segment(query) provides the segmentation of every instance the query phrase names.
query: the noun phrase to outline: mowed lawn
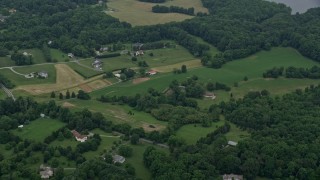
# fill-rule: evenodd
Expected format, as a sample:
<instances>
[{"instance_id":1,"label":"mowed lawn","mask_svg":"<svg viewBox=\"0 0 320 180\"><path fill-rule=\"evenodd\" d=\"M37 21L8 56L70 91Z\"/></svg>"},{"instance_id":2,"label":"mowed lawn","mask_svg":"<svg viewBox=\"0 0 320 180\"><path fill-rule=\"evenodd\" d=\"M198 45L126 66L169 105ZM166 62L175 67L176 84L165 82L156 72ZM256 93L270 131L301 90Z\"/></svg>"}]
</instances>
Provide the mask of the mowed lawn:
<instances>
[{"instance_id":1,"label":"mowed lawn","mask_svg":"<svg viewBox=\"0 0 320 180\"><path fill-rule=\"evenodd\" d=\"M65 53L60 50L51 48L50 51L52 59L57 61L60 62L66 62L64 61L69 60L69 58L66 53Z\"/></svg>"},{"instance_id":2,"label":"mowed lawn","mask_svg":"<svg viewBox=\"0 0 320 180\"><path fill-rule=\"evenodd\" d=\"M224 100L228 100L231 92L235 98L241 97L250 91L256 91L265 89L269 91L274 95L280 95L294 90L298 88L303 88L312 84L318 84L319 80L303 79L288 79L284 78L274 79L266 79L262 78L262 74L267 70L272 68L281 66L286 67L290 66L301 67L310 67L320 64L307 58L298 53L295 49L289 48L274 48L270 51L263 51L247 58L233 61L226 64L220 69L215 69L203 67L199 68L189 69L188 73L176 75L172 73L160 73L152 77L151 80L138 84L134 84L130 82L121 83L114 86L108 87L91 93L93 96L98 97L112 92L116 95L134 95L137 93L145 93L151 87L161 91L167 88L170 83L175 79L181 81L191 77L194 75L198 76L200 81L204 83L211 82L220 82L228 85L233 88L230 93L222 92L222 97L224 98L219 97L220 92L216 92L217 98L219 101ZM242 81L246 75L250 79L247 81ZM239 87L233 87L234 82L238 82Z\"/></svg>"},{"instance_id":3,"label":"mowed lawn","mask_svg":"<svg viewBox=\"0 0 320 180\"><path fill-rule=\"evenodd\" d=\"M27 139L34 140L39 142L43 142L43 140L53 132L65 126L65 123L55 119L45 118L40 118L36 120L30 122L30 124L26 125L21 129L17 129L13 131L14 134L22 138L23 139Z\"/></svg>"},{"instance_id":4,"label":"mowed lawn","mask_svg":"<svg viewBox=\"0 0 320 180\"><path fill-rule=\"evenodd\" d=\"M183 14L175 13L152 13L152 7L157 3L150 3L140 2L136 0L109 0L107 4L110 9L105 12L110 15L123 21L127 22L135 26L140 25L147 25L162 24L170 22L177 22L193 18L193 16ZM201 3L192 3L192 1L201 1L199 0L182 0L191 3L190 6L193 4L195 6L196 11L201 8L201 11L203 8ZM185 4L180 0L179 4ZM173 1L170 5L173 5ZM111 8L114 11L110 11Z\"/></svg>"},{"instance_id":5,"label":"mowed lawn","mask_svg":"<svg viewBox=\"0 0 320 180\"><path fill-rule=\"evenodd\" d=\"M46 63L46 61L42 52L40 49L26 49L24 50L19 50L20 53L26 52L32 55L33 59L33 64Z\"/></svg>"},{"instance_id":6,"label":"mowed lawn","mask_svg":"<svg viewBox=\"0 0 320 180\"><path fill-rule=\"evenodd\" d=\"M48 72L48 78L46 79L34 78L30 78L28 79L21 75L19 75L13 72L9 69L2 69L0 70L0 74L6 77L12 81L16 86L24 85L37 84L42 84L55 83L56 81L56 70L53 64L47 64L43 65L38 65L28 66L18 67L12 68L17 72L23 74L28 74L32 72L37 72L44 71Z\"/></svg>"},{"instance_id":7,"label":"mowed lawn","mask_svg":"<svg viewBox=\"0 0 320 180\"><path fill-rule=\"evenodd\" d=\"M206 135L213 132L218 128L224 125L225 121L226 120L221 120L217 122L213 122L211 127L202 127L201 124L191 124L182 126L177 132L176 135L179 137L183 138L186 142L188 144L194 144L202 137L206 137ZM230 130L226 135L227 140L229 140L237 142L245 138L250 136L248 132L242 130L237 127L232 123L228 122L231 126Z\"/></svg>"}]
</instances>

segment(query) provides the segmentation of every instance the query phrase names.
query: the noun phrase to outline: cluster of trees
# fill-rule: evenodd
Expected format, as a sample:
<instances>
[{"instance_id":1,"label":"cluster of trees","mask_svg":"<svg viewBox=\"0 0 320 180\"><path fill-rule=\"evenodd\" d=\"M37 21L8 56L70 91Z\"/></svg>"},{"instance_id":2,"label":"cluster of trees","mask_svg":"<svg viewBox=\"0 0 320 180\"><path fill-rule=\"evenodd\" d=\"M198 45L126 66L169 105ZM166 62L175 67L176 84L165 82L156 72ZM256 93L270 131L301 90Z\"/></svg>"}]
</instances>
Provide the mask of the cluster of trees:
<instances>
[{"instance_id":1,"label":"cluster of trees","mask_svg":"<svg viewBox=\"0 0 320 180\"><path fill-rule=\"evenodd\" d=\"M283 75L284 69L284 67L280 67L280 68L275 67L271 69L266 71L267 72L263 73L263 77L266 78L278 78L278 77Z\"/></svg>"},{"instance_id":2,"label":"cluster of trees","mask_svg":"<svg viewBox=\"0 0 320 180\"><path fill-rule=\"evenodd\" d=\"M6 87L10 89L14 88L15 86L9 79L1 74L0 75L0 83L1 83Z\"/></svg>"},{"instance_id":3,"label":"cluster of trees","mask_svg":"<svg viewBox=\"0 0 320 180\"><path fill-rule=\"evenodd\" d=\"M284 69L283 67L278 68L276 67L275 67L272 69L266 71L263 75L264 78L277 78L281 76L285 76L287 78L302 78L319 79L320 77L320 67L316 66L314 66L310 68L298 68L291 66Z\"/></svg>"},{"instance_id":4,"label":"cluster of trees","mask_svg":"<svg viewBox=\"0 0 320 180\"><path fill-rule=\"evenodd\" d=\"M12 54L11 57L12 60L16 62L14 63L19 66L20 65L29 65L33 64L33 59L32 55L23 55L25 54L18 52L16 52Z\"/></svg>"},{"instance_id":5,"label":"cluster of trees","mask_svg":"<svg viewBox=\"0 0 320 180\"><path fill-rule=\"evenodd\" d=\"M156 42L152 42L144 43L142 47L138 47L134 46L133 49L134 51L139 50L144 50L159 49L167 47L171 47L173 46L172 43L169 42L157 41Z\"/></svg>"},{"instance_id":6,"label":"cluster of trees","mask_svg":"<svg viewBox=\"0 0 320 180\"><path fill-rule=\"evenodd\" d=\"M131 79L135 76L136 72L132 69L128 68L123 68L125 69L121 69L120 74L120 79L124 81Z\"/></svg>"},{"instance_id":7,"label":"cluster of trees","mask_svg":"<svg viewBox=\"0 0 320 180\"><path fill-rule=\"evenodd\" d=\"M52 62L53 60L51 54L51 52L48 46L46 45L48 44L43 44L42 49L41 47L42 53L44 57L47 62Z\"/></svg>"},{"instance_id":8,"label":"cluster of trees","mask_svg":"<svg viewBox=\"0 0 320 180\"><path fill-rule=\"evenodd\" d=\"M121 56L121 54L119 53L109 53L107 54L98 55L94 58L109 58Z\"/></svg>"},{"instance_id":9,"label":"cluster of trees","mask_svg":"<svg viewBox=\"0 0 320 180\"><path fill-rule=\"evenodd\" d=\"M195 13L194 14L194 10L193 6L192 8L185 8L177 6L173 6L167 7L169 6L163 6L157 5L152 7L152 12L157 13L178 13L190 15L194 15Z\"/></svg>"},{"instance_id":10,"label":"cluster of trees","mask_svg":"<svg viewBox=\"0 0 320 180\"><path fill-rule=\"evenodd\" d=\"M207 82L206 89L209 91L222 90L229 91L232 89L228 86L222 83L217 82L215 83L209 82L208 84Z\"/></svg>"}]
</instances>

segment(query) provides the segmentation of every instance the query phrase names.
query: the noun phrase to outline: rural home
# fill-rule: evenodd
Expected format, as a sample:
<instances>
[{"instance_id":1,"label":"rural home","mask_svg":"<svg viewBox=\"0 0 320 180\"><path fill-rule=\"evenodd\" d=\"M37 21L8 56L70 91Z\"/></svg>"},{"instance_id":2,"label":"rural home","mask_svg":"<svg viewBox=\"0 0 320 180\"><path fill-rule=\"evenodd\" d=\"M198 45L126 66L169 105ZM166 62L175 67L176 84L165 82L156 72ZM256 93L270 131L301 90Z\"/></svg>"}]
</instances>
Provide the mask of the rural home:
<instances>
[{"instance_id":1,"label":"rural home","mask_svg":"<svg viewBox=\"0 0 320 180\"><path fill-rule=\"evenodd\" d=\"M74 58L74 54L72 53L68 53L68 57L70 58Z\"/></svg>"},{"instance_id":2,"label":"rural home","mask_svg":"<svg viewBox=\"0 0 320 180\"><path fill-rule=\"evenodd\" d=\"M101 67L103 64L103 62L98 59L94 59L96 60L92 63L92 66L96 69L97 69L101 70L102 68Z\"/></svg>"},{"instance_id":3,"label":"rural home","mask_svg":"<svg viewBox=\"0 0 320 180\"><path fill-rule=\"evenodd\" d=\"M237 146L238 143L233 141L228 141L228 145L233 146Z\"/></svg>"},{"instance_id":4,"label":"rural home","mask_svg":"<svg viewBox=\"0 0 320 180\"><path fill-rule=\"evenodd\" d=\"M226 175L223 175L223 180L243 180L243 175L228 174L224 174Z\"/></svg>"},{"instance_id":5,"label":"rural home","mask_svg":"<svg viewBox=\"0 0 320 180\"><path fill-rule=\"evenodd\" d=\"M157 73L157 71L151 70L146 73L149 75L156 75Z\"/></svg>"},{"instance_id":6,"label":"rural home","mask_svg":"<svg viewBox=\"0 0 320 180\"><path fill-rule=\"evenodd\" d=\"M122 156L118 155L114 155L113 158L113 162L116 163L121 163L121 164L125 162L125 158Z\"/></svg>"},{"instance_id":7,"label":"rural home","mask_svg":"<svg viewBox=\"0 0 320 180\"><path fill-rule=\"evenodd\" d=\"M48 72L44 71L40 71L39 73L38 71L38 77L43 78L48 78Z\"/></svg>"},{"instance_id":8,"label":"rural home","mask_svg":"<svg viewBox=\"0 0 320 180\"><path fill-rule=\"evenodd\" d=\"M42 118L46 117L45 116L45 114L41 113L40 116Z\"/></svg>"},{"instance_id":9,"label":"rural home","mask_svg":"<svg viewBox=\"0 0 320 180\"><path fill-rule=\"evenodd\" d=\"M25 126L23 125L19 125L18 128L23 128Z\"/></svg>"},{"instance_id":10,"label":"rural home","mask_svg":"<svg viewBox=\"0 0 320 180\"><path fill-rule=\"evenodd\" d=\"M82 135L78 132L75 130L73 130L71 131L73 135L76 139L77 141L81 142L85 142L87 140L87 136L83 135Z\"/></svg>"},{"instance_id":11,"label":"rural home","mask_svg":"<svg viewBox=\"0 0 320 180\"><path fill-rule=\"evenodd\" d=\"M144 54L143 50L139 50L138 52L137 50L134 54L134 56L140 56L144 55Z\"/></svg>"},{"instance_id":12,"label":"rural home","mask_svg":"<svg viewBox=\"0 0 320 180\"><path fill-rule=\"evenodd\" d=\"M49 179L52 175L53 177L53 168L49 167L50 166L46 166L42 164L40 166L40 175L42 179Z\"/></svg>"},{"instance_id":13,"label":"rural home","mask_svg":"<svg viewBox=\"0 0 320 180\"><path fill-rule=\"evenodd\" d=\"M214 93L210 92L207 91L204 95L204 97L208 98L215 99L216 97Z\"/></svg>"}]
</instances>

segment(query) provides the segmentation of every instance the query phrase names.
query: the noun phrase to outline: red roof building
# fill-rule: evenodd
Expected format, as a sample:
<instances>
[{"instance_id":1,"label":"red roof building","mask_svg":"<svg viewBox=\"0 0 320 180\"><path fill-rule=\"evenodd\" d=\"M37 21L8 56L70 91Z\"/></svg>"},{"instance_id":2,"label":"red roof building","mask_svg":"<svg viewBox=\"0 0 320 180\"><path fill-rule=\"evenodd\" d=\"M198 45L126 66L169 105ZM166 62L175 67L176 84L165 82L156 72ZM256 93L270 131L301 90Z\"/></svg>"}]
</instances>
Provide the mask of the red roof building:
<instances>
[{"instance_id":1,"label":"red roof building","mask_svg":"<svg viewBox=\"0 0 320 180\"><path fill-rule=\"evenodd\" d=\"M78 132L75 130L73 130L71 131L73 135L76 139L77 141L81 142L85 142L87 140L87 136L83 135L82 135Z\"/></svg>"}]
</instances>

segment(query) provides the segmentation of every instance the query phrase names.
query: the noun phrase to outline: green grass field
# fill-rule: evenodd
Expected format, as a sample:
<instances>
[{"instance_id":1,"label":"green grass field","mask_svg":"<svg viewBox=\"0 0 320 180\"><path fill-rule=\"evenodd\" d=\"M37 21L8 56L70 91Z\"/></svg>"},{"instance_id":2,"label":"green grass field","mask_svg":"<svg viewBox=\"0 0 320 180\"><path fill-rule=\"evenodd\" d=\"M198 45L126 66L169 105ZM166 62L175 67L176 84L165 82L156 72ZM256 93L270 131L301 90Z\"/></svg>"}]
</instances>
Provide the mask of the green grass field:
<instances>
[{"instance_id":1,"label":"green grass field","mask_svg":"<svg viewBox=\"0 0 320 180\"><path fill-rule=\"evenodd\" d=\"M21 85L40 84L55 83L56 81L56 70L53 64L47 64L43 65L35 65L31 66L15 67L14 70L22 74L28 74L32 72L46 71L48 74L49 75L47 79L31 78L28 79L21 75L16 74L11 71L12 70L6 69L2 69L0 70L0 74L8 78L17 86Z\"/></svg>"},{"instance_id":2,"label":"green grass field","mask_svg":"<svg viewBox=\"0 0 320 180\"><path fill-rule=\"evenodd\" d=\"M96 71L95 71L89 68L84 67L74 62L70 62L69 64L68 62L68 66L74 70L76 72L85 78L89 78L103 73L104 72ZM83 62L82 60L81 64ZM90 60L85 60L88 61Z\"/></svg>"},{"instance_id":3,"label":"green grass field","mask_svg":"<svg viewBox=\"0 0 320 180\"><path fill-rule=\"evenodd\" d=\"M174 79L179 80L185 80L193 75L199 76L201 82L222 82L232 87L231 93L237 98L241 97L250 91L267 89L269 91L274 95L280 95L294 90L298 88L303 88L312 84L318 84L319 80L303 79L287 79L283 78L275 79L263 79L262 76L263 72L276 66L282 66L286 67L290 66L301 67L309 67L320 64L307 58L298 53L295 49L289 48L275 48L270 51L263 51L247 58L233 61L226 64L220 69L214 69L203 67L201 68L189 69L188 73L184 74L175 75L172 73L163 73L152 77L151 80L138 84L133 84L129 82L122 83L96 91L91 93L92 96L97 97L111 92L117 95L134 95L137 93L145 93L150 86L162 92ZM228 100L231 94L222 92L222 96L220 97L221 92L216 92L217 96L217 101L212 100L212 103L218 102L222 100ZM239 87L235 88L233 86L234 82L239 82ZM246 75L249 79L246 83L243 79ZM209 104L207 101L203 104Z\"/></svg>"},{"instance_id":4,"label":"green grass field","mask_svg":"<svg viewBox=\"0 0 320 180\"><path fill-rule=\"evenodd\" d=\"M215 131L218 127L223 126L225 122L225 120L220 120L220 121L212 123L212 127L202 127L201 124L193 124L185 125L178 130L176 134L177 136L182 138L185 139L186 143L189 144L194 144L202 137L206 137L206 135L210 133ZM238 128L232 123L228 122L231 126L230 131L226 135L227 140L235 141L237 142L249 136L249 133Z\"/></svg>"},{"instance_id":5,"label":"green grass field","mask_svg":"<svg viewBox=\"0 0 320 180\"><path fill-rule=\"evenodd\" d=\"M64 53L60 50L56 49L52 49L51 47L50 51L52 59L57 61L60 62L65 62L65 60L69 60L69 58L66 53Z\"/></svg>"},{"instance_id":6,"label":"green grass field","mask_svg":"<svg viewBox=\"0 0 320 180\"><path fill-rule=\"evenodd\" d=\"M57 146L65 147L65 148L69 146L74 149L76 148L77 144L79 144L79 142L74 139L76 138L71 137L73 138L68 139L64 139L63 141L56 140L51 143L50 142L50 146L56 147Z\"/></svg>"},{"instance_id":7,"label":"green grass field","mask_svg":"<svg viewBox=\"0 0 320 180\"><path fill-rule=\"evenodd\" d=\"M125 21L135 26L140 25L147 25L162 24L170 22L177 22L193 18L193 16L183 14L175 13L154 13L151 11L153 6L157 4L153 3L147 3L141 2L134 0L110 0L107 4L109 9L112 9L113 11L108 10L106 13L112 16L121 20L121 21ZM195 7L195 9L201 11L204 9L201 4L199 0L178 0L176 1L180 3L175 5L184 5L183 1L190 3L190 7ZM173 5L176 0L170 4ZM194 4L193 1L197 1Z\"/></svg>"},{"instance_id":8,"label":"green grass field","mask_svg":"<svg viewBox=\"0 0 320 180\"><path fill-rule=\"evenodd\" d=\"M24 126L21 130L17 129L13 131L14 134L22 138L23 139L29 139L41 142L54 131L65 126L65 124L57 120L52 119L48 118L40 118L38 119L33 121L29 124Z\"/></svg>"},{"instance_id":9,"label":"green grass field","mask_svg":"<svg viewBox=\"0 0 320 180\"><path fill-rule=\"evenodd\" d=\"M117 124L122 123L127 123L134 127L144 127L149 130L153 130L154 129L149 129L149 125L153 125L157 128L162 129L166 127L167 123L167 122L158 121L148 113L137 111L126 105L112 105L108 103L102 103L98 101L94 100L86 101L82 101L74 99L75 100L69 100L68 102L76 106L72 108L74 111L78 110L78 111L83 109L86 108L94 112L101 112L107 119L112 121ZM128 112L130 111L134 113L134 115L129 115Z\"/></svg>"}]
</instances>

